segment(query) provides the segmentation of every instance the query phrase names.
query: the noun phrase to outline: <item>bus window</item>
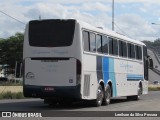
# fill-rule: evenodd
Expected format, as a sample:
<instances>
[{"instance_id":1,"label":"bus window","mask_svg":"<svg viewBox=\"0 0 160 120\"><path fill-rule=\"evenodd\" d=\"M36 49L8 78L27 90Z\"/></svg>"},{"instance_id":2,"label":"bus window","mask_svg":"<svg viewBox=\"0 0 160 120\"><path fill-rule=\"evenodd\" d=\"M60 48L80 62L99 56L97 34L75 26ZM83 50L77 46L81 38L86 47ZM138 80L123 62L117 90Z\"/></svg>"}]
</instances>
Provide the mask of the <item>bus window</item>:
<instances>
[{"instance_id":1,"label":"bus window","mask_svg":"<svg viewBox=\"0 0 160 120\"><path fill-rule=\"evenodd\" d=\"M127 47L126 42L122 41L119 40L119 56L123 57L127 57Z\"/></svg>"},{"instance_id":2,"label":"bus window","mask_svg":"<svg viewBox=\"0 0 160 120\"><path fill-rule=\"evenodd\" d=\"M74 31L75 33L75 21L73 20L68 21L62 20L49 20L41 21L37 20L39 21L30 21L29 24L29 44L30 46L41 47L56 47L71 46L73 41Z\"/></svg>"},{"instance_id":3,"label":"bus window","mask_svg":"<svg viewBox=\"0 0 160 120\"><path fill-rule=\"evenodd\" d=\"M138 48L139 59L142 60L142 49L139 45Z\"/></svg>"},{"instance_id":4,"label":"bus window","mask_svg":"<svg viewBox=\"0 0 160 120\"><path fill-rule=\"evenodd\" d=\"M102 47L103 53L108 54L108 49L109 41L106 36L102 36L102 42L103 46Z\"/></svg>"},{"instance_id":5,"label":"bus window","mask_svg":"<svg viewBox=\"0 0 160 120\"><path fill-rule=\"evenodd\" d=\"M119 40L119 56L123 56L123 46L122 41Z\"/></svg>"},{"instance_id":6,"label":"bus window","mask_svg":"<svg viewBox=\"0 0 160 120\"><path fill-rule=\"evenodd\" d=\"M101 35L97 35L96 38L96 40L97 52L102 53L102 36Z\"/></svg>"},{"instance_id":7,"label":"bus window","mask_svg":"<svg viewBox=\"0 0 160 120\"><path fill-rule=\"evenodd\" d=\"M142 51L141 47L136 45L135 47L136 55L136 59L138 60L142 60Z\"/></svg>"},{"instance_id":8,"label":"bus window","mask_svg":"<svg viewBox=\"0 0 160 120\"><path fill-rule=\"evenodd\" d=\"M131 44L131 58L133 58L134 60L135 56L135 48L133 44Z\"/></svg>"},{"instance_id":9,"label":"bus window","mask_svg":"<svg viewBox=\"0 0 160 120\"><path fill-rule=\"evenodd\" d=\"M118 41L115 39L113 39L113 55L118 55Z\"/></svg>"},{"instance_id":10,"label":"bus window","mask_svg":"<svg viewBox=\"0 0 160 120\"><path fill-rule=\"evenodd\" d=\"M127 46L126 42L122 41L123 51L123 57L127 57Z\"/></svg>"},{"instance_id":11,"label":"bus window","mask_svg":"<svg viewBox=\"0 0 160 120\"><path fill-rule=\"evenodd\" d=\"M90 51L92 52L96 52L96 38L95 34L90 32Z\"/></svg>"},{"instance_id":12,"label":"bus window","mask_svg":"<svg viewBox=\"0 0 160 120\"><path fill-rule=\"evenodd\" d=\"M84 45L84 49L85 51L89 51L89 32L83 31L83 37Z\"/></svg>"},{"instance_id":13,"label":"bus window","mask_svg":"<svg viewBox=\"0 0 160 120\"><path fill-rule=\"evenodd\" d=\"M128 58L131 58L131 44L130 43L126 44L128 45Z\"/></svg>"},{"instance_id":14,"label":"bus window","mask_svg":"<svg viewBox=\"0 0 160 120\"><path fill-rule=\"evenodd\" d=\"M109 40L109 54L113 54L113 39L112 38L108 38Z\"/></svg>"}]
</instances>

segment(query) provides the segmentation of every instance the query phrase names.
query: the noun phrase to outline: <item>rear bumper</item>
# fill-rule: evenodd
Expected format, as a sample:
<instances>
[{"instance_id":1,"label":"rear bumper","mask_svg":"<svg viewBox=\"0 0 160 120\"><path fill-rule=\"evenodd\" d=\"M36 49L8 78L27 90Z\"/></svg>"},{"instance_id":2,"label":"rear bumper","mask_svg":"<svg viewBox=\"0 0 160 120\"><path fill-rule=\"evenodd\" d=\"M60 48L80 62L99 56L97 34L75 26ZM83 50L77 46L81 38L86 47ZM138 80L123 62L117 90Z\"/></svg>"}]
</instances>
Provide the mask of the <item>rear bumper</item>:
<instances>
[{"instance_id":1,"label":"rear bumper","mask_svg":"<svg viewBox=\"0 0 160 120\"><path fill-rule=\"evenodd\" d=\"M29 97L42 98L56 98L54 97L63 98L72 98L81 99L80 89L80 85L74 86L48 86L54 88L54 90L50 91L46 91L44 90L44 86L40 86L28 85L24 85L23 88L23 93L25 97Z\"/></svg>"}]
</instances>

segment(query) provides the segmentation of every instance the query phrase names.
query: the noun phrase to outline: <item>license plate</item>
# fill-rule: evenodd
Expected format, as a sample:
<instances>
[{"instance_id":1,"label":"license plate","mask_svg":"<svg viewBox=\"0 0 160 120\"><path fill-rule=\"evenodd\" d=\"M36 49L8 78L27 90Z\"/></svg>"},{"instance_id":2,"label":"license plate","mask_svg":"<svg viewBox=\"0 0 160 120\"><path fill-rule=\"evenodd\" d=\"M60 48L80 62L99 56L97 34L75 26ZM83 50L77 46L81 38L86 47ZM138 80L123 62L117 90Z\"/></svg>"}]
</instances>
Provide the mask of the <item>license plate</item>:
<instances>
[{"instance_id":1,"label":"license plate","mask_svg":"<svg viewBox=\"0 0 160 120\"><path fill-rule=\"evenodd\" d=\"M53 91L54 91L54 88L52 87L44 87L44 91L48 92Z\"/></svg>"}]
</instances>

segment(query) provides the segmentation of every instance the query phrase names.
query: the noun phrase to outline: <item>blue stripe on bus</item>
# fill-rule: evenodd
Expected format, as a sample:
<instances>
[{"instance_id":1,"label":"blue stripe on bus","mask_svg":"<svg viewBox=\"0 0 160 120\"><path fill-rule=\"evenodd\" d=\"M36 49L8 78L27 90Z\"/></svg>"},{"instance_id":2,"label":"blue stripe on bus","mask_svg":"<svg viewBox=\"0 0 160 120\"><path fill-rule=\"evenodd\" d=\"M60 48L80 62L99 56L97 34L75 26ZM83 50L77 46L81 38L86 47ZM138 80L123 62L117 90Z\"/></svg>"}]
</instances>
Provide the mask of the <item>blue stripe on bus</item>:
<instances>
[{"instance_id":1,"label":"blue stripe on bus","mask_svg":"<svg viewBox=\"0 0 160 120\"><path fill-rule=\"evenodd\" d=\"M103 76L105 84L107 84L109 79L109 58L107 57L103 57Z\"/></svg>"},{"instance_id":2,"label":"blue stripe on bus","mask_svg":"<svg viewBox=\"0 0 160 120\"><path fill-rule=\"evenodd\" d=\"M117 96L116 82L115 76L114 63L114 59L113 58L109 58L109 78L112 82L113 93L113 97Z\"/></svg>"},{"instance_id":3,"label":"blue stripe on bus","mask_svg":"<svg viewBox=\"0 0 160 120\"><path fill-rule=\"evenodd\" d=\"M102 79L103 81L104 79L105 86L108 82L108 80L111 80L112 83L113 97L117 96L116 80L115 78L114 63L114 59L112 58L97 56L97 63L96 67L97 73L97 79L98 81Z\"/></svg>"},{"instance_id":4,"label":"blue stripe on bus","mask_svg":"<svg viewBox=\"0 0 160 120\"><path fill-rule=\"evenodd\" d=\"M127 81L136 81L143 80L143 75L131 74L127 74Z\"/></svg>"}]
</instances>

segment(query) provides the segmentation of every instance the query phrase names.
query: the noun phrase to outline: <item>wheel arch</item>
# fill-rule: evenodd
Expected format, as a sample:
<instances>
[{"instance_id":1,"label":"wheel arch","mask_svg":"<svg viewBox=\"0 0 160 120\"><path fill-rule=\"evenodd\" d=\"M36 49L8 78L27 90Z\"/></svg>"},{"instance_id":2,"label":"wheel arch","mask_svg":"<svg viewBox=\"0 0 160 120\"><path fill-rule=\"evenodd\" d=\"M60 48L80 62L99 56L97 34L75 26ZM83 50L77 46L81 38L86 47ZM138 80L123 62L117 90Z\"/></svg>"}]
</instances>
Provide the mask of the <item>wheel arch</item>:
<instances>
[{"instance_id":1,"label":"wheel arch","mask_svg":"<svg viewBox=\"0 0 160 120\"><path fill-rule=\"evenodd\" d=\"M105 90L105 84L103 80L100 80L99 83L99 85L101 85L103 90Z\"/></svg>"},{"instance_id":2,"label":"wheel arch","mask_svg":"<svg viewBox=\"0 0 160 120\"><path fill-rule=\"evenodd\" d=\"M112 81L110 80L109 79L106 85L109 85L111 89L111 96L113 96L113 90ZM101 85L103 90L105 90L105 82L102 80L100 80L99 83L99 85Z\"/></svg>"}]
</instances>

